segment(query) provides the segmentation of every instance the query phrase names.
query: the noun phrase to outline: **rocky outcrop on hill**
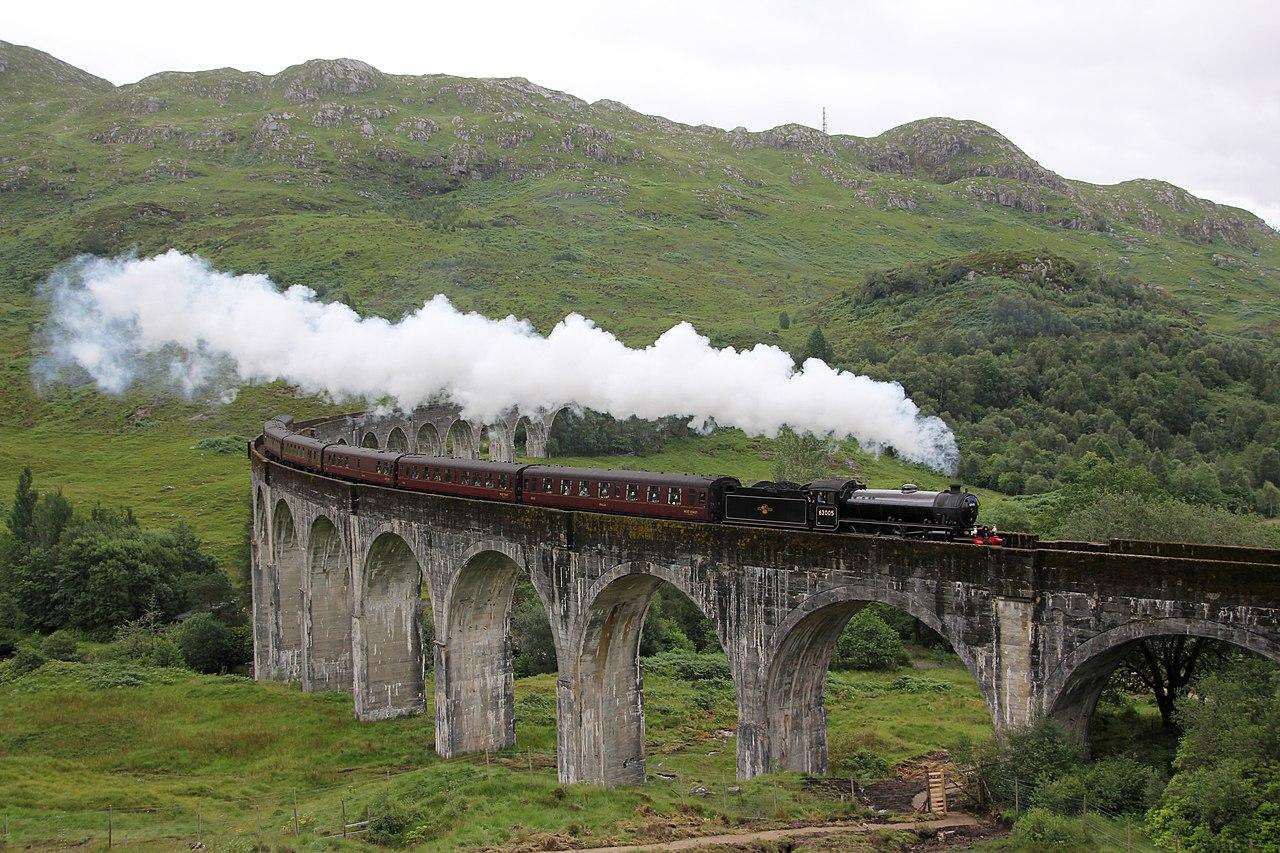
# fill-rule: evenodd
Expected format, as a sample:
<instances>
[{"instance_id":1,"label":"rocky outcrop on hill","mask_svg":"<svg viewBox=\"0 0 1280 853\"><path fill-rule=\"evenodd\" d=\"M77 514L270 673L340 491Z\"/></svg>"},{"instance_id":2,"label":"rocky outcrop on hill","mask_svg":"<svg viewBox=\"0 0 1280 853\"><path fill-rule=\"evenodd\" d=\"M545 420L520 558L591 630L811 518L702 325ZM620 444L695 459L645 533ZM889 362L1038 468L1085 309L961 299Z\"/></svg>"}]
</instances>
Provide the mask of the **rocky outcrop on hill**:
<instances>
[{"instance_id":1,"label":"rocky outcrop on hill","mask_svg":"<svg viewBox=\"0 0 1280 853\"><path fill-rule=\"evenodd\" d=\"M383 75L367 63L357 60L356 59L314 60L286 69L272 78L273 87L282 88L285 98L294 104L313 103L324 97L339 95L362 95L373 91L382 81Z\"/></svg>"}]
</instances>

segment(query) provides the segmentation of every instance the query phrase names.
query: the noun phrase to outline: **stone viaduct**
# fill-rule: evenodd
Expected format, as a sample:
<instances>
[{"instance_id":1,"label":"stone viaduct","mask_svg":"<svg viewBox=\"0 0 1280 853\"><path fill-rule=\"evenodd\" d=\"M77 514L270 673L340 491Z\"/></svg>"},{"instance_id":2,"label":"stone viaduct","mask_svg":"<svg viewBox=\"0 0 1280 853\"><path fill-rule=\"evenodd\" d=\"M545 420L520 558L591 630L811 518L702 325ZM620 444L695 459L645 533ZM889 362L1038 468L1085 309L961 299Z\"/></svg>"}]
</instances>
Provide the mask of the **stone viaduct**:
<instances>
[{"instance_id":1,"label":"stone viaduct","mask_svg":"<svg viewBox=\"0 0 1280 853\"><path fill-rule=\"evenodd\" d=\"M446 404L437 404L415 410L408 414L384 414L358 413L340 416L327 422L325 434L333 440L353 445L443 456L478 458L486 455L493 461L511 462L516 459L518 432L523 429L525 436L524 457L545 458L551 426L560 409L530 413L512 410L495 422L486 424L462 418L458 407Z\"/></svg>"},{"instance_id":2,"label":"stone viaduct","mask_svg":"<svg viewBox=\"0 0 1280 853\"><path fill-rule=\"evenodd\" d=\"M442 757L512 746L516 725L508 612L518 578L529 578L547 611L558 658L557 746L559 779L613 785L644 781L644 712L639 640L644 615L654 590L666 582L688 596L714 624L732 670L738 707L737 770L742 779L778 769L822 774L827 765L824 681L836 639L848 619L867 602L885 602L921 620L951 643L974 677L999 728L1051 713L1083 734L1108 674L1133 644L1146 637L1181 634L1218 638L1280 661L1280 551L1124 541L1106 543L1044 542L1017 534L1005 548L650 520L466 500L350 483L287 467L264 458L255 444L252 454L255 671L260 679L300 680L304 690L350 690L358 719L375 720L425 711L424 654L434 660L435 749ZM309 425L331 440L369 430L381 437L391 430L348 417ZM434 623L434 648L421 649L420 619Z\"/></svg>"}]
</instances>

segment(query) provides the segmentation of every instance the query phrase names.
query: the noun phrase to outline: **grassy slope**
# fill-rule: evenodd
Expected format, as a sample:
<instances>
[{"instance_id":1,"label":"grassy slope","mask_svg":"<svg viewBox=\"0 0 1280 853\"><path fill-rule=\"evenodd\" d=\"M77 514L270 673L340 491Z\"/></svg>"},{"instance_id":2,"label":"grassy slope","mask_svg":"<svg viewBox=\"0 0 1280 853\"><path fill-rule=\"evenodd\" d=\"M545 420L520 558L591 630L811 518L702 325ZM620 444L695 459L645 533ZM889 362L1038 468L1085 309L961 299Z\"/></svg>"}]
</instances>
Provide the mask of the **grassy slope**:
<instances>
[{"instance_id":1,"label":"grassy slope","mask_svg":"<svg viewBox=\"0 0 1280 853\"><path fill-rule=\"evenodd\" d=\"M193 452L191 446L208 435L250 434L264 416L281 410L310 415L324 408L278 388L249 390L231 408L173 401L144 388L121 400L64 388L37 395L29 378L45 308L35 292L56 265L81 251L154 253L173 247L202 253L226 270L267 272L282 284L309 283L329 298L347 296L365 311L395 316L442 292L467 309L529 317L544 331L567 311L581 311L633 344L646 342L678 320L690 320L720 344L776 343L798 352L813 325L824 322L838 357L860 339L936 333L955 321L945 314L909 328L880 310L830 312L828 306L872 269L985 249L1045 250L1133 273L1162 287L1197 319L1227 332L1267 332L1280 322L1280 239L1252 218L1151 180L1101 187L1065 181L1041 168L998 133L975 123L929 118L869 139L830 137L796 126L752 135L681 126L606 102L590 104L519 81L394 76L317 61L269 77L228 70L161 75L118 89L36 51L0 43L0 397L0 488L7 492L19 464L31 462L42 482L90 500L129 500L146 520L186 517L229 559L242 517L242 462ZM697 442L636 466L703 468ZM744 455L704 460L726 473L768 474ZM868 464L874 483L927 477ZM1106 221L1106 231L1063 228L1071 220ZM334 73L355 74L351 95L332 85ZM429 139L411 138L417 121L430 130ZM790 330L777 328L783 309L794 318ZM989 200L999 190L1017 199Z\"/></svg>"},{"instance_id":2,"label":"grassy slope","mask_svg":"<svg viewBox=\"0 0 1280 853\"><path fill-rule=\"evenodd\" d=\"M557 786L554 767L554 676L543 676L517 681L517 747L502 754L443 761L431 753L431 715L362 725L352 719L348 695L300 693L293 687L171 671L57 663L0 688L0 788L6 792L0 812L8 817L14 840L52 846L56 839L103 839L106 807L116 808L115 835L163 846L194 837L197 808L209 843L243 846L254 836L259 811L267 843L287 843L295 792L306 848L316 836L335 832L343 806L351 816L386 796L423 811L423 849L451 849L530 840L546 834L590 836L594 840L656 837L661 832L842 814L847 807L829 798L804 792L792 776L743 783L743 793L724 798L724 781L733 779L734 742L715 733L735 726L735 703L728 683L687 684L651 676L646 678L648 768L654 780L642 787L610 790ZM969 674L955 665L920 673L953 686L946 693L925 696L891 690L894 675L838 673L832 677L832 760L839 765L855 750L867 750L893 762L934 751L989 731L989 715ZM705 800L687 795L698 784L715 791Z\"/></svg>"}]
</instances>

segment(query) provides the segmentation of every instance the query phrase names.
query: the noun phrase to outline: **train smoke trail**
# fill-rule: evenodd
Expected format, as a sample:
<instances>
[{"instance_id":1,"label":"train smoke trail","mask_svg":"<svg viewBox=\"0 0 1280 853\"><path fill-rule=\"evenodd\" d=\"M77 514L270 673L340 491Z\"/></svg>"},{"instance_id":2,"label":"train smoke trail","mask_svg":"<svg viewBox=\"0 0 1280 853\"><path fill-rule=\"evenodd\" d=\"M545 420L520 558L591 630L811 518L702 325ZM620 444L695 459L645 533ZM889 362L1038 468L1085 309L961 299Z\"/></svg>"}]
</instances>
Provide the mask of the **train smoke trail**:
<instances>
[{"instance_id":1,"label":"train smoke trail","mask_svg":"<svg viewBox=\"0 0 1280 853\"><path fill-rule=\"evenodd\" d=\"M784 424L800 431L853 437L868 448L893 447L901 457L947 471L954 470L958 454L954 435L938 417L924 417L900 385L843 372L811 358L797 371L789 354L774 346L759 344L750 349L715 348L688 323L677 324L644 348L630 348L579 314L570 314L545 337L514 316L499 320L460 311L440 295L394 323L377 317L362 318L342 303L321 303L310 289L296 285L281 293L266 276L223 274L203 259L173 251L149 259L80 257L54 274L45 287L51 310L45 333L48 354L34 366L37 382L70 381L82 371L105 393L119 393L137 382L160 380L187 395L221 392L241 384L284 380L303 391L341 400L392 401L404 410L443 396L461 405L465 417L491 421L514 405L530 411L571 402L622 417L690 416L695 423L737 427L751 434L775 435Z\"/></svg>"}]
</instances>

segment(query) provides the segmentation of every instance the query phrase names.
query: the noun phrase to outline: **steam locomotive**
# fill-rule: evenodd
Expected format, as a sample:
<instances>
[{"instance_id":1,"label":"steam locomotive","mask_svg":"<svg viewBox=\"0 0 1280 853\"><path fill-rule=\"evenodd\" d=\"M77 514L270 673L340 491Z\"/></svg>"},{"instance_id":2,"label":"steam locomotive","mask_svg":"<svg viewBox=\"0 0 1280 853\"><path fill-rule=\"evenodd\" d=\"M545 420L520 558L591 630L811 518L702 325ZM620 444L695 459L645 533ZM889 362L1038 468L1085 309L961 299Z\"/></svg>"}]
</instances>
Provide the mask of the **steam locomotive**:
<instances>
[{"instance_id":1,"label":"steam locomotive","mask_svg":"<svg viewBox=\"0 0 1280 853\"><path fill-rule=\"evenodd\" d=\"M267 456L290 466L343 479L421 492L573 510L653 517L722 524L887 535L999 545L1004 542L993 530L977 525L978 498L955 484L948 491L924 491L909 483L898 490L871 489L856 479L827 479L805 484L765 481L747 487L734 477L689 475L607 469L576 468L430 456L358 447L318 439L313 430L293 431L291 416L278 416L265 423L260 446Z\"/></svg>"}]
</instances>

